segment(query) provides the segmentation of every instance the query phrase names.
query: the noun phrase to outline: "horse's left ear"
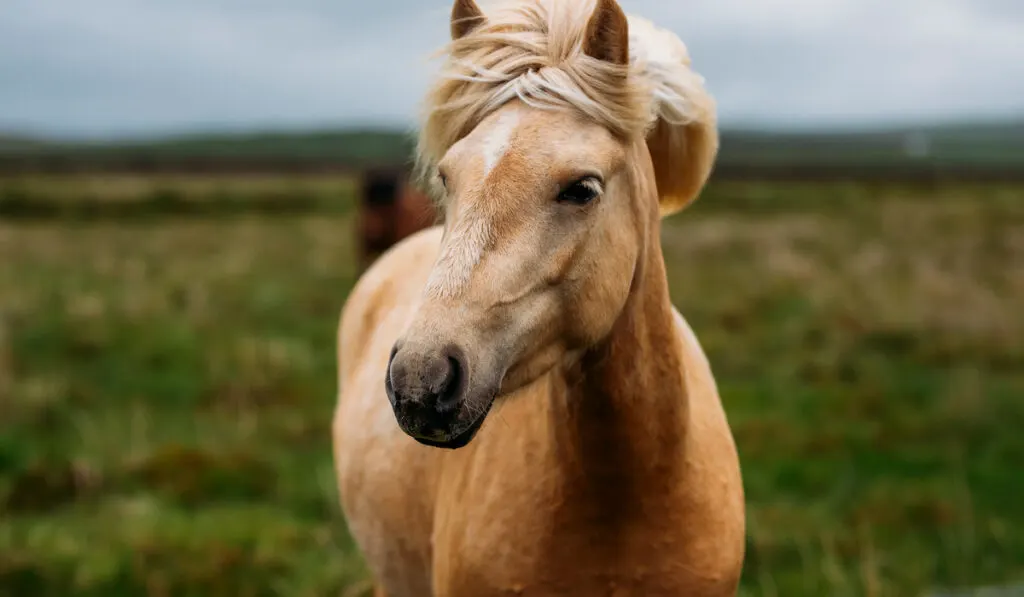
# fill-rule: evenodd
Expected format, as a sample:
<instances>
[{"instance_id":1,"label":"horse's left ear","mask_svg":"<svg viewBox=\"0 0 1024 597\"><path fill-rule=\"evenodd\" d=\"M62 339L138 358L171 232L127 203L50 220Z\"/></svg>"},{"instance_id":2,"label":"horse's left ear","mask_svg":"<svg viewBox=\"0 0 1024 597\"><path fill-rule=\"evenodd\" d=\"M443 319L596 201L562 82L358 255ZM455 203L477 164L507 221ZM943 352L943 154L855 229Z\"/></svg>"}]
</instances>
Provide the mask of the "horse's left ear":
<instances>
[{"instance_id":1,"label":"horse's left ear","mask_svg":"<svg viewBox=\"0 0 1024 597\"><path fill-rule=\"evenodd\" d=\"M486 17L474 0L455 0L451 14L451 36L453 40L457 40L463 37L482 24L486 21Z\"/></svg>"},{"instance_id":2,"label":"horse's left ear","mask_svg":"<svg viewBox=\"0 0 1024 597\"><path fill-rule=\"evenodd\" d=\"M595 11L588 22L583 45L583 52L587 55L600 60L620 65L627 65L629 61L629 30L627 17L621 8L615 0L597 0Z\"/></svg>"},{"instance_id":3,"label":"horse's left ear","mask_svg":"<svg viewBox=\"0 0 1024 597\"><path fill-rule=\"evenodd\" d=\"M719 147L719 133L717 127L714 99L701 87L694 87L690 98L698 114L689 124L675 124L659 119L647 138L647 145L652 159L659 196L660 212L663 218L681 211L697 199L711 175Z\"/></svg>"},{"instance_id":4,"label":"horse's left ear","mask_svg":"<svg viewBox=\"0 0 1024 597\"><path fill-rule=\"evenodd\" d=\"M650 86L654 121L646 139L655 175L661 215L665 216L681 211L696 200L710 177L717 155L719 144L716 101L705 86L704 79L692 69L692 62L685 44L671 31L655 26L651 21L632 15L629 21L634 46L631 51L639 58L633 64L635 77Z\"/></svg>"}]
</instances>

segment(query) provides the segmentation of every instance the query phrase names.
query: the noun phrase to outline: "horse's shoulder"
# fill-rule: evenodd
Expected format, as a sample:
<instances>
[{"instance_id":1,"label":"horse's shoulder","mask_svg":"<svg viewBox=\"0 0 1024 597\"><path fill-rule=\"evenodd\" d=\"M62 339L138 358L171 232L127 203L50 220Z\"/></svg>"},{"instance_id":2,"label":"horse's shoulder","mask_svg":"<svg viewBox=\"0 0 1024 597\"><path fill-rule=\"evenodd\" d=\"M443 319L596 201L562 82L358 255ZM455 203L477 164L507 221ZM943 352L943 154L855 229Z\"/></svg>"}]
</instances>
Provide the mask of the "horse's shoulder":
<instances>
[{"instance_id":1,"label":"horse's shoulder","mask_svg":"<svg viewBox=\"0 0 1024 597\"><path fill-rule=\"evenodd\" d=\"M712 398L714 402L718 402L718 391L710 363L692 327L677 309L673 307L673 312L677 333L683 349L683 364L689 391L692 395L704 398Z\"/></svg>"},{"instance_id":2,"label":"horse's shoulder","mask_svg":"<svg viewBox=\"0 0 1024 597\"><path fill-rule=\"evenodd\" d=\"M706 367L708 364L707 358L695 333L690 325L677 308L672 308L678 334L683 344L686 355L690 358L697 357Z\"/></svg>"}]
</instances>

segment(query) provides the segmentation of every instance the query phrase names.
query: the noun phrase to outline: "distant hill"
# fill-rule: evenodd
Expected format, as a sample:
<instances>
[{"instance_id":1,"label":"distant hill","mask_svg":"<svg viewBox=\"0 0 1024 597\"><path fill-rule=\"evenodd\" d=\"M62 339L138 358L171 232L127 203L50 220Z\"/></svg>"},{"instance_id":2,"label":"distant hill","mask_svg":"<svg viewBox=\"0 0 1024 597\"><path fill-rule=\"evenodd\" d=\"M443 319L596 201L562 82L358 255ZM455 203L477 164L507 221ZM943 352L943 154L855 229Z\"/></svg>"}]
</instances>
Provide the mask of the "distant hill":
<instances>
[{"instance_id":1,"label":"distant hill","mask_svg":"<svg viewBox=\"0 0 1024 597\"><path fill-rule=\"evenodd\" d=\"M928 162L940 165L986 165L1001 166L1024 165L1024 120L999 123L959 124L925 127L910 127L860 132L838 132L780 133L749 131L723 131L722 161L726 163L737 162L776 163L857 163Z\"/></svg>"},{"instance_id":2,"label":"distant hill","mask_svg":"<svg viewBox=\"0 0 1024 597\"><path fill-rule=\"evenodd\" d=\"M391 130L346 130L340 131L287 132L195 135L143 140L95 142L75 142L0 136L0 168L5 164L80 164L84 167L115 166L119 164L195 164L206 162L252 164L258 166L265 164L300 165L309 164L331 164L355 168L379 164L393 165L408 161L414 142L410 134Z\"/></svg>"},{"instance_id":3,"label":"distant hill","mask_svg":"<svg viewBox=\"0 0 1024 597\"><path fill-rule=\"evenodd\" d=\"M44 147L47 143L42 140L26 136L13 135L7 134L0 134L0 155L7 153L15 153L27 151L34 151Z\"/></svg>"},{"instance_id":4,"label":"distant hill","mask_svg":"<svg viewBox=\"0 0 1024 597\"><path fill-rule=\"evenodd\" d=\"M73 143L0 134L0 171L53 167L197 168L212 164L230 167L274 168L303 167L358 168L376 164L407 164L414 144L410 133L393 130L330 130L263 133L193 135L150 140L95 143ZM858 132L840 131L788 132L724 129L718 165L719 171L791 168L897 169L920 168L1024 170L1024 119L1008 122L909 127Z\"/></svg>"},{"instance_id":5,"label":"distant hill","mask_svg":"<svg viewBox=\"0 0 1024 597\"><path fill-rule=\"evenodd\" d=\"M387 162L404 159L412 150L412 135L396 131L380 130L349 130L345 131L324 131L192 136L130 144L117 144L102 146L92 146L92 150L114 155L126 152L167 157L311 160L333 160L343 163L368 163L382 161Z\"/></svg>"}]
</instances>

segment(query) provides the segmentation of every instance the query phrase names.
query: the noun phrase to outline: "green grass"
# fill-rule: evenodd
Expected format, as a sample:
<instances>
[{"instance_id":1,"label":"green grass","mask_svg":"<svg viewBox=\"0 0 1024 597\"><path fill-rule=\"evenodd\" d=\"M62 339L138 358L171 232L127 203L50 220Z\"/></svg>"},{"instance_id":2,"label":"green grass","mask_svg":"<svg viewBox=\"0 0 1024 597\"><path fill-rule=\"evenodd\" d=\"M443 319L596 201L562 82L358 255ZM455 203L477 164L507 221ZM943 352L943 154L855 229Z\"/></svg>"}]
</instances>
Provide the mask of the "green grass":
<instances>
[{"instance_id":1,"label":"green grass","mask_svg":"<svg viewBox=\"0 0 1024 597\"><path fill-rule=\"evenodd\" d=\"M361 595L366 573L346 533L337 504L329 442L334 389L334 336L338 310L356 277L350 218L344 209L296 215L185 218L0 221L0 595L121 597L131 595ZM664 242L674 298L701 338L711 358L741 453L748 503L749 537L743 596L921 595L930 588L967 586L1024 580L1024 310L1024 188L960 187L934 192L892 187L733 184L714 186L692 210L665 223Z\"/></svg>"}]
</instances>

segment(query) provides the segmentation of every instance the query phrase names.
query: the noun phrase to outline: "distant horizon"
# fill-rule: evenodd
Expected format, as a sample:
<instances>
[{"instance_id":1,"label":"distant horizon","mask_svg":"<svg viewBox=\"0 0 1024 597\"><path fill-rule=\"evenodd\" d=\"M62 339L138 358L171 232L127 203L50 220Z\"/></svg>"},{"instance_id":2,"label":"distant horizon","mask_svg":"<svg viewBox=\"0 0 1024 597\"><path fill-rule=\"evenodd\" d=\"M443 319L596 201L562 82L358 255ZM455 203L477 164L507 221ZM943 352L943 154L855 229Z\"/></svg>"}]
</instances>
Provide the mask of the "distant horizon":
<instances>
[{"instance_id":1,"label":"distant horizon","mask_svg":"<svg viewBox=\"0 0 1024 597\"><path fill-rule=\"evenodd\" d=\"M280 122L220 123L128 128L117 130L101 131L44 129L39 127L26 127L0 121L0 138L55 143L120 143L166 141L204 137L226 137L310 135L365 132L414 135L416 131L415 121L381 120L342 120L319 122ZM1024 112L1012 112L1005 114L981 114L973 116L953 116L933 118L906 118L896 117L846 120L744 119L723 120L719 122L719 129L724 132L795 134L835 133L840 134L870 133L971 126L985 127L1024 124Z\"/></svg>"}]
</instances>

